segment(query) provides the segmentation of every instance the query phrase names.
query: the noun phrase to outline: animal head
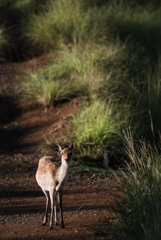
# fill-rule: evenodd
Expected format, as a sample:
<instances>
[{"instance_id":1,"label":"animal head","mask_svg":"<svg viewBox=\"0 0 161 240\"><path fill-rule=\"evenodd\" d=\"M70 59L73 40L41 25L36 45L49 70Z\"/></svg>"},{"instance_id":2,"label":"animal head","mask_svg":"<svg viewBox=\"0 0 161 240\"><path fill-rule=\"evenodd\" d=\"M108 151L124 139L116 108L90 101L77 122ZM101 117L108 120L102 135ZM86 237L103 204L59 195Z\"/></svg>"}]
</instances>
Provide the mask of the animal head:
<instances>
[{"instance_id":1,"label":"animal head","mask_svg":"<svg viewBox=\"0 0 161 240\"><path fill-rule=\"evenodd\" d=\"M62 160L63 160L68 163L70 163L72 159L72 153L74 149L73 143L71 143L68 148L65 148L62 150L61 146L57 144L54 144L54 146L55 150L61 154L62 156Z\"/></svg>"}]
</instances>

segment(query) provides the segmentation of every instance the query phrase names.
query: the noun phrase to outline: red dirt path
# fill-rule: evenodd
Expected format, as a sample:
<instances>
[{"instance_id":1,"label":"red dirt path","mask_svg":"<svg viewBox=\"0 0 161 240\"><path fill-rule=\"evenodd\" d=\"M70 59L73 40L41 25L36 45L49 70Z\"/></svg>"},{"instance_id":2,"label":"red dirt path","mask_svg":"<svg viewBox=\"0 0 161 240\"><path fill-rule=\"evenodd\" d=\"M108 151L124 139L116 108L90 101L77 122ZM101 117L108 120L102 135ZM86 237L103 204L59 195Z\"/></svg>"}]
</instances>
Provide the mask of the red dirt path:
<instances>
[{"instance_id":1,"label":"red dirt path","mask_svg":"<svg viewBox=\"0 0 161 240\"><path fill-rule=\"evenodd\" d=\"M99 239L112 239L108 236L100 237L94 233L102 231L112 222L108 207L112 200L110 196L109 181L111 181L111 188L115 189L116 183L114 179L110 180L103 174L83 173L85 174L71 174L70 172L65 188L63 199L64 220L66 229L61 229L60 226L55 226L53 230L49 230L49 226L42 226L42 219L45 208L45 197L35 181L35 174L39 158L47 152L39 149L44 139L49 137L53 131L57 139L57 141L60 145L63 144L63 134L67 134L67 130L64 124L64 117L68 116L77 110L80 103L76 99L50 108L46 111L39 109L27 111L23 111L14 101L9 89L16 87L17 74L23 66L30 66L31 60L29 63L4 65L0 65L0 82L1 86L0 97L0 186L0 239L20 239ZM36 60L38 65L44 64Z\"/></svg>"}]
</instances>

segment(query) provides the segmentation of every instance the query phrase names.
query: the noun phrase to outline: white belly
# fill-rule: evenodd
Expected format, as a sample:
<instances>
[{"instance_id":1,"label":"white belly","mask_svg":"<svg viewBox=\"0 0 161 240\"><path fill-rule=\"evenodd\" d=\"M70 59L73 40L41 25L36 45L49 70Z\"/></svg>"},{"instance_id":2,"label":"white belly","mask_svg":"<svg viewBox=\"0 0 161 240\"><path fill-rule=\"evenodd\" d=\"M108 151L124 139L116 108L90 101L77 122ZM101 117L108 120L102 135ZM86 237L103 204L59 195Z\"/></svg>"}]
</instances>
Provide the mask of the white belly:
<instances>
[{"instance_id":1,"label":"white belly","mask_svg":"<svg viewBox=\"0 0 161 240\"><path fill-rule=\"evenodd\" d=\"M36 180L38 184L43 190L48 191L52 188L56 188L55 187L54 181L45 174L41 174L41 175L37 173L36 174Z\"/></svg>"}]
</instances>

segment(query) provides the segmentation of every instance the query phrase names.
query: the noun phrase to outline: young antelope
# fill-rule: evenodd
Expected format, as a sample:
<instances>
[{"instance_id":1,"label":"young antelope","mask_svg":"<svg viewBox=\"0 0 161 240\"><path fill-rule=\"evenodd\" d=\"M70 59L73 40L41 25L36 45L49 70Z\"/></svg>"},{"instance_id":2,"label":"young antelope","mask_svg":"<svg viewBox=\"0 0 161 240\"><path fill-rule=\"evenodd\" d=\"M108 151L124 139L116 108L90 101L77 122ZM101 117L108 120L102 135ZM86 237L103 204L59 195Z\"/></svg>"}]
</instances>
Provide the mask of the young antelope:
<instances>
[{"instance_id":1,"label":"young antelope","mask_svg":"<svg viewBox=\"0 0 161 240\"><path fill-rule=\"evenodd\" d=\"M59 206L61 219L61 228L65 228L63 219L62 204L62 198L64 190L65 183L69 170L70 164L72 160L72 154L74 147L72 143L71 143L69 147L62 150L61 146L57 144L54 145L55 150L59 152L62 156L60 165L50 156L45 156L40 159L39 162L38 168L36 174L36 179L38 184L42 189L46 197L46 208L43 223L43 225L46 225L47 220L48 210L49 197L50 195L51 207L51 215L50 226L49 230L53 228L53 206L54 204L55 220L55 224L58 225L58 220L56 210L56 196L57 194Z\"/></svg>"}]
</instances>

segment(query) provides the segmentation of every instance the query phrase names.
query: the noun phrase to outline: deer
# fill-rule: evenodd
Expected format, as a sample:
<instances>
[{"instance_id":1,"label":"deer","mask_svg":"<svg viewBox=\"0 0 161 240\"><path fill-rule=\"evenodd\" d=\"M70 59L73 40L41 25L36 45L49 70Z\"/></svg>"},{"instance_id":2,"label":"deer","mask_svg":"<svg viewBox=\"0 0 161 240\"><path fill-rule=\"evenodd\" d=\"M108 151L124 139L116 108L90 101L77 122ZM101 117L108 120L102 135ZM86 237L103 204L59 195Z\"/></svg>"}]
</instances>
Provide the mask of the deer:
<instances>
[{"instance_id":1,"label":"deer","mask_svg":"<svg viewBox=\"0 0 161 240\"><path fill-rule=\"evenodd\" d=\"M51 214L50 225L49 230L53 229L53 208L54 206L55 218L55 225L59 225L58 219L57 217L56 202L56 198L58 199L58 203L60 212L61 224L61 228L65 228L63 217L62 204L62 197L64 192L64 188L67 177L69 170L70 164L72 160L72 153L74 149L73 143L71 143L68 148L64 148L62 151L61 145L55 144L54 145L55 150L61 154L61 164L57 163L52 156L43 156L39 161L38 168L36 174L36 180L39 186L40 186L46 197L46 207L43 221L42 225L46 225L46 223L48 220L48 213L49 199L50 197L51 207Z\"/></svg>"}]
</instances>

